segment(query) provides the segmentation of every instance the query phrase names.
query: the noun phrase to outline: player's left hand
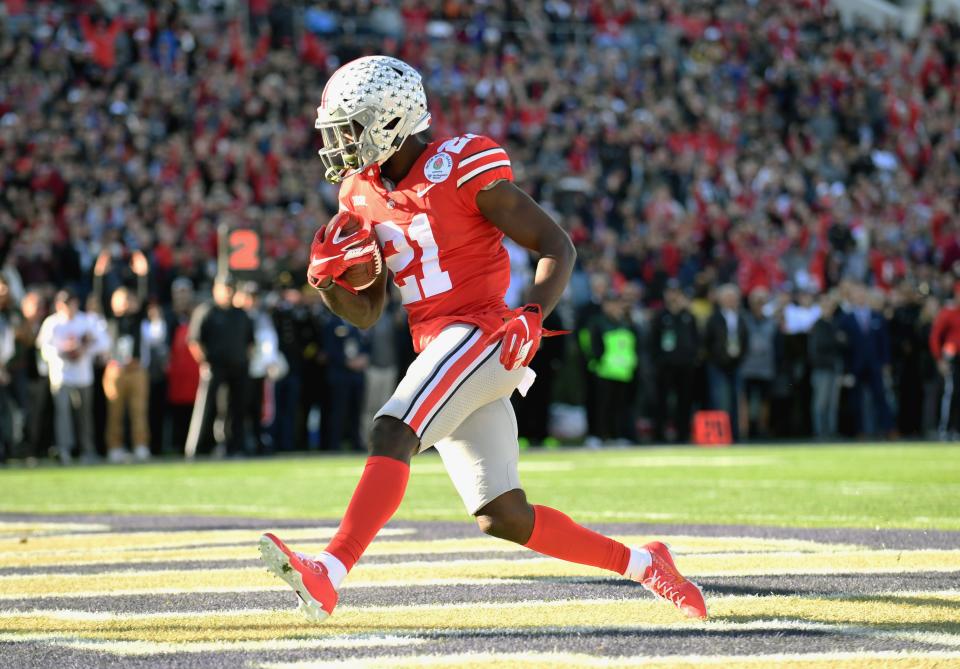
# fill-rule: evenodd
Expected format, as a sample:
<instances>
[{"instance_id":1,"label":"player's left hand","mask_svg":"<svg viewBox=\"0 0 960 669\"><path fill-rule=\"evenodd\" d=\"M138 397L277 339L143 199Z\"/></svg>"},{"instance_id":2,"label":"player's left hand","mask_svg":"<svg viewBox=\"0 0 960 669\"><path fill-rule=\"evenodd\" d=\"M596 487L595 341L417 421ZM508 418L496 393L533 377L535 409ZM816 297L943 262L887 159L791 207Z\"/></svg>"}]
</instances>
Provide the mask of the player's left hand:
<instances>
[{"instance_id":1,"label":"player's left hand","mask_svg":"<svg viewBox=\"0 0 960 669\"><path fill-rule=\"evenodd\" d=\"M502 345L500 355L500 363L509 371L530 364L539 347L541 337L566 334L566 331L551 331L542 329L542 312L539 304L532 303L525 305L514 310L514 315L487 339L488 344L502 339Z\"/></svg>"},{"instance_id":2,"label":"player's left hand","mask_svg":"<svg viewBox=\"0 0 960 669\"><path fill-rule=\"evenodd\" d=\"M307 274L309 283L315 288L325 289L324 284L330 279L355 295L358 291L342 277L351 266L373 262L377 267L376 274L383 270L381 256L372 225L368 219L350 211L339 211L328 224L318 230L311 245L310 256L310 263Z\"/></svg>"}]
</instances>

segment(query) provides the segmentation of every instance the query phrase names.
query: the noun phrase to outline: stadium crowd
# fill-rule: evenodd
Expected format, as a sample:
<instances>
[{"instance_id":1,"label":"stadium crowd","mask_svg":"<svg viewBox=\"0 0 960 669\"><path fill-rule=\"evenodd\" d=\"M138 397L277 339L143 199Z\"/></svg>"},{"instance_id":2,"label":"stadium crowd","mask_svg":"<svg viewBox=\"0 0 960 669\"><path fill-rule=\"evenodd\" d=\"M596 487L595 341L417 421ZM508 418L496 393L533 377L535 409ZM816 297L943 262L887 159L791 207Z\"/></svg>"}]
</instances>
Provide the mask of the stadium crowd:
<instances>
[{"instance_id":1,"label":"stadium crowd","mask_svg":"<svg viewBox=\"0 0 960 669\"><path fill-rule=\"evenodd\" d=\"M100 451L116 462L170 452L244 454L311 448L363 447L360 418L379 405L412 355L402 312L394 302L378 326L364 333L330 316L303 282L309 239L336 209L336 190L322 183L313 114L322 85L339 64L366 53L394 54L423 71L437 137L466 132L483 133L506 145L518 182L554 214L579 247L578 266L555 323L576 329L574 336L546 341L533 365L541 377L519 413L521 435L537 444L556 436L550 411L584 406L588 442L689 439L690 416L698 407L727 410L736 438L951 436L957 430L960 316L953 306L960 256L960 23L931 17L915 39L891 30L846 29L825 0L696 0L390 1L290 3L250 0L238 15L232 2L8 2L0 30L0 434L0 454L95 458ZM217 229L255 226L264 240L260 282L236 283L217 273ZM520 304L533 260L511 244L514 278L507 301Z\"/></svg>"}]
</instances>

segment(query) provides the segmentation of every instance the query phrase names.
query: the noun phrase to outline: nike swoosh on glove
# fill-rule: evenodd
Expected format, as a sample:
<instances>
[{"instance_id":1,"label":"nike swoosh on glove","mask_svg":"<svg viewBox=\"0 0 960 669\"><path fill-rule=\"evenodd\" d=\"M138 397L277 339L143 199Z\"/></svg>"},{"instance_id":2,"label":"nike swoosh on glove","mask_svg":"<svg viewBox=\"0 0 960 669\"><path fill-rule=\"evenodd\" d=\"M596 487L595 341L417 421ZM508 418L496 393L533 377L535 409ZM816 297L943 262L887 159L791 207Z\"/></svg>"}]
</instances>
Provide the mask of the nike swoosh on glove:
<instances>
[{"instance_id":1,"label":"nike swoosh on glove","mask_svg":"<svg viewBox=\"0 0 960 669\"><path fill-rule=\"evenodd\" d=\"M373 227L369 220L352 211L339 211L328 224L317 231L311 245L310 260L307 275L310 285L317 288L329 278L350 292L356 294L357 290L341 277L352 266L369 262L375 262L377 276L382 270L382 258L377 239L373 232ZM346 234L345 229L354 230Z\"/></svg>"},{"instance_id":2,"label":"nike swoosh on glove","mask_svg":"<svg viewBox=\"0 0 960 669\"><path fill-rule=\"evenodd\" d=\"M570 331L558 331L546 330L542 328L542 312L539 304L528 304L514 310L514 315L487 339L487 344L503 339L500 355L500 362L508 371L516 369L522 366L528 366L539 348L541 337L568 334Z\"/></svg>"}]
</instances>

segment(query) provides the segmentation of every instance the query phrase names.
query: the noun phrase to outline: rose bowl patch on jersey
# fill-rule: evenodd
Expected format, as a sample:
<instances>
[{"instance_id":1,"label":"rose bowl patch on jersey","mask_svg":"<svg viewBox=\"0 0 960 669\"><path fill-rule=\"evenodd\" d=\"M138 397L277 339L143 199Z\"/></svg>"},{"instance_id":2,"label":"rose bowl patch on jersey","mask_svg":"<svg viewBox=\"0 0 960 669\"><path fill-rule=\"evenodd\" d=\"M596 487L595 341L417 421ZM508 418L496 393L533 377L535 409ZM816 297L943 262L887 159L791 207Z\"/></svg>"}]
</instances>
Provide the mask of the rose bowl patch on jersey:
<instances>
[{"instance_id":1,"label":"rose bowl patch on jersey","mask_svg":"<svg viewBox=\"0 0 960 669\"><path fill-rule=\"evenodd\" d=\"M445 181L450 175L453 169L453 159L448 153L440 152L426 162L424 166L424 175L431 183L439 183Z\"/></svg>"}]
</instances>

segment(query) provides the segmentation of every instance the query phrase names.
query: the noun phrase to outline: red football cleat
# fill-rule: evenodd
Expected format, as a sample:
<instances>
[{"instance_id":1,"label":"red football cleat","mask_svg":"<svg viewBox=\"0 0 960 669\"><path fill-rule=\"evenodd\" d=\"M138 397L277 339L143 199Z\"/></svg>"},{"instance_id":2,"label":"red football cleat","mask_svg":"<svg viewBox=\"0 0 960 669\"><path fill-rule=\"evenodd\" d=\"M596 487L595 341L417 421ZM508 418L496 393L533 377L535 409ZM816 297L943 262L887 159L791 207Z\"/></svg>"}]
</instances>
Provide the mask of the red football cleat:
<instances>
[{"instance_id":1,"label":"red football cleat","mask_svg":"<svg viewBox=\"0 0 960 669\"><path fill-rule=\"evenodd\" d=\"M652 565L647 568L641 581L642 586L658 597L670 601L688 616L695 618L707 618L707 608L702 592L696 584L682 576L676 567L671 554L667 546L660 542L650 542L643 547L651 554Z\"/></svg>"},{"instance_id":2,"label":"red football cleat","mask_svg":"<svg viewBox=\"0 0 960 669\"><path fill-rule=\"evenodd\" d=\"M310 619L316 622L322 622L331 614L337 603L338 595L328 576L326 566L302 554L291 551L281 540L271 533L267 533L261 536L259 543L260 554L269 571L286 582L301 599L300 610Z\"/></svg>"}]
</instances>

